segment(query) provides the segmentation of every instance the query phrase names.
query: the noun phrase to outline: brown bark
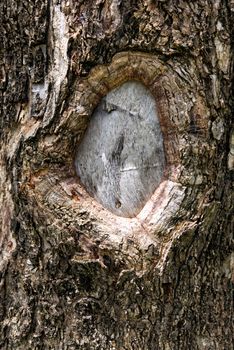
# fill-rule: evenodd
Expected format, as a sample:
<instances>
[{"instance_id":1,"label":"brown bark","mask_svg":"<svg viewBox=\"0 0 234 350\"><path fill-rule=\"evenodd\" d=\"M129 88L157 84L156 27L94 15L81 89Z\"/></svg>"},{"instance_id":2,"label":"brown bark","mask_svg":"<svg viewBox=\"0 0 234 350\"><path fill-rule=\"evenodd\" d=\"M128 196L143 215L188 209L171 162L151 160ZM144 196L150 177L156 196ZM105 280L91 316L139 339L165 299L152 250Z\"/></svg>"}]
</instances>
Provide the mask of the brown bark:
<instances>
[{"instance_id":1,"label":"brown bark","mask_svg":"<svg viewBox=\"0 0 234 350\"><path fill-rule=\"evenodd\" d=\"M1 126L0 217L1 271L0 297L0 349L112 349L173 350L177 349L226 350L232 349L232 310L233 256L231 243L233 228L233 197L232 184L234 148L231 133L233 106L232 92L233 72L233 1L164 1L136 0L42 1L8 0L0 4L2 29L0 92L2 101ZM167 166L163 181L141 213L134 218L121 218L109 212L87 194L80 184L74 169L74 160L77 147L95 107L107 92L131 79L141 81L152 93L156 101L163 134Z\"/></svg>"}]
</instances>

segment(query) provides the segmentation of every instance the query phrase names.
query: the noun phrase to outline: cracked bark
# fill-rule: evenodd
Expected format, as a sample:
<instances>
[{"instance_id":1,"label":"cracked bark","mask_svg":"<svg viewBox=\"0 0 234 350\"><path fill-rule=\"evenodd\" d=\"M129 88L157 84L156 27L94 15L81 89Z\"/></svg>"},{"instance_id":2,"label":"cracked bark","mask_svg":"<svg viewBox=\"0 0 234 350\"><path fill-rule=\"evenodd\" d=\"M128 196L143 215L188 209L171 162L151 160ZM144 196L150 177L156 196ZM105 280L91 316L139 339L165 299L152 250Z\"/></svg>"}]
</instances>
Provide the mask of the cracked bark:
<instances>
[{"instance_id":1,"label":"cracked bark","mask_svg":"<svg viewBox=\"0 0 234 350\"><path fill-rule=\"evenodd\" d=\"M233 137L231 137L233 64L232 26L234 5L232 0L212 2L201 0L192 3L183 1L72 1L10 1L0 3L2 29L0 90L1 98L1 140L0 201L1 209L0 228L1 259L0 310L0 349L140 349L144 350L193 349L232 349L232 306L233 259L231 241L233 229L233 194L232 190L233 158ZM100 101L109 91L131 79L138 80L148 88L156 100L163 137L167 168L165 178L141 212L134 218L119 218L101 207L80 185L74 170L74 159L77 147L88 125L90 116Z\"/></svg>"}]
</instances>

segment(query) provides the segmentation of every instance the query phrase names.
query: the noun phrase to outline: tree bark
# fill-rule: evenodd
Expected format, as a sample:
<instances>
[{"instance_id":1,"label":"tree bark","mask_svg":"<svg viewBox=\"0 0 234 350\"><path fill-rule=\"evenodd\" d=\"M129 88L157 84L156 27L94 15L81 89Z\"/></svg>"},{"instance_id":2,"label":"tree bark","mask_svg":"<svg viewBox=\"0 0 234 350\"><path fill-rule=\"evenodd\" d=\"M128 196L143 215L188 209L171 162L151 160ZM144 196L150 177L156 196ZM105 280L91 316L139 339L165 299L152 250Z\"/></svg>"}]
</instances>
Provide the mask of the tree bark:
<instances>
[{"instance_id":1,"label":"tree bark","mask_svg":"<svg viewBox=\"0 0 234 350\"><path fill-rule=\"evenodd\" d=\"M1 68L0 83L1 105L0 232L1 255L0 260L0 349L80 349L139 350L232 349L232 292L234 257L232 252L233 208L232 178L234 165L234 137L231 130L233 110L232 86L233 80L233 39L234 2L230 0L220 1L107 0L67 1L10 0L1 2ZM89 119L100 101L108 92L131 79L145 84L155 98L164 141L166 166L161 184L140 213L134 218L119 217L104 208L90 196L79 182L74 165L78 145L89 123Z\"/></svg>"}]
</instances>

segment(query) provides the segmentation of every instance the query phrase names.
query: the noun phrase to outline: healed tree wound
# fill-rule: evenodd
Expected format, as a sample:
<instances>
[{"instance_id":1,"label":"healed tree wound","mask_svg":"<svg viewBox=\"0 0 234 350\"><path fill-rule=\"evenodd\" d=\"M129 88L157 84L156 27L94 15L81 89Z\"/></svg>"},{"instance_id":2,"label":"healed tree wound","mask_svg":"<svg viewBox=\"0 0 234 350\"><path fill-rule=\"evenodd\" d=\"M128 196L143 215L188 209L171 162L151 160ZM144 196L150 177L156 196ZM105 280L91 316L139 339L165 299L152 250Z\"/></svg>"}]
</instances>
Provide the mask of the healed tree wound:
<instances>
[{"instance_id":1,"label":"healed tree wound","mask_svg":"<svg viewBox=\"0 0 234 350\"><path fill-rule=\"evenodd\" d=\"M92 115L90 123L77 151L75 163L77 172L81 180L87 191L105 207L114 213L121 216L130 217L137 215L159 184L162 177L165 163L163 145L163 140L154 99L150 92L140 83L135 81L129 81L108 93L101 101Z\"/></svg>"},{"instance_id":2,"label":"healed tree wound","mask_svg":"<svg viewBox=\"0 0 234 350\"><path fill-rule=\"evenodd\" d=\"M1 134L0 143L0 350L78 349L83 350L211 350L231 350L233 312L232 286L234 262L232 250L233 214L233 194L234 141L230 135L233 112L233 39L234 1L164 1L138 0L47 1L10 0L1 2L0 18L3 25L0 61ZM150 104L143 103L135 110L126 107L124 102L138 101L136 91L127 100L128 89L118 103L112 100L127 82L135 80L142 83L153 96L162 133L165 162L162 181L154 191L161 176L155 179L152 174L163 168L163 157L149 156L149 149L158 154L146 125L152 118L157 123L156 115L148 113ZM74 166L75 158L80 166L82 142L87 153L83 182L89 177L107 192L108 204L112 200L110 211L90 194L93 187L81 184ZM124 217L112 212L124 209L123 195L133 183L137 189L143 184L145 198L133 205L145 206L134 218ZM103 147L110 169L111 184L106 174L103 160L94 161L95 151L100 154ZM137 183L135 170L120 172L131 167L126 163L131 159L141 179ZM91 126L100 120L102 140L96 141L98 129ZM105 188L96 173L101 173L110 187ZM118 189L121 176L125 181L122 191ZM154 123L150 123L152 132L157 129ZM156 163L157 169L151 168Z\"/></svg>"}]
</instances>

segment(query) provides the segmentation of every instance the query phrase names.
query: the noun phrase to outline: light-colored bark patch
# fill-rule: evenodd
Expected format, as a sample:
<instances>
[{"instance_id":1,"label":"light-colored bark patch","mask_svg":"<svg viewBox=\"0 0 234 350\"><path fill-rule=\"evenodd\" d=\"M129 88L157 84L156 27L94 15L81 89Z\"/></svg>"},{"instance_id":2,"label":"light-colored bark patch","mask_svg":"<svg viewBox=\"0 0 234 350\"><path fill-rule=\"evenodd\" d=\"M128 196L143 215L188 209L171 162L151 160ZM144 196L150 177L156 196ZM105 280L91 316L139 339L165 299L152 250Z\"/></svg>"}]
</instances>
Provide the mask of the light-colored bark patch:
<instances>
[{"instance_id":1,"label":"light-colored bark patch","mask_svg":"<svg viewBox=\"0 0 234 350\"><path fill-rule=\"evenodd\" d=\"M86 187L89 193L97 199L107 208L117 215L131 217L136 215L152 194L160 182L163 174L165 159L164 160L163 140L156 109L154 98L146 88L138 82L130 81L115 89L109 93L101 102L98 106L93 115L87 131L79 147L76 158L76 169L81 181Z\"/></svg>"}]
</instances>

